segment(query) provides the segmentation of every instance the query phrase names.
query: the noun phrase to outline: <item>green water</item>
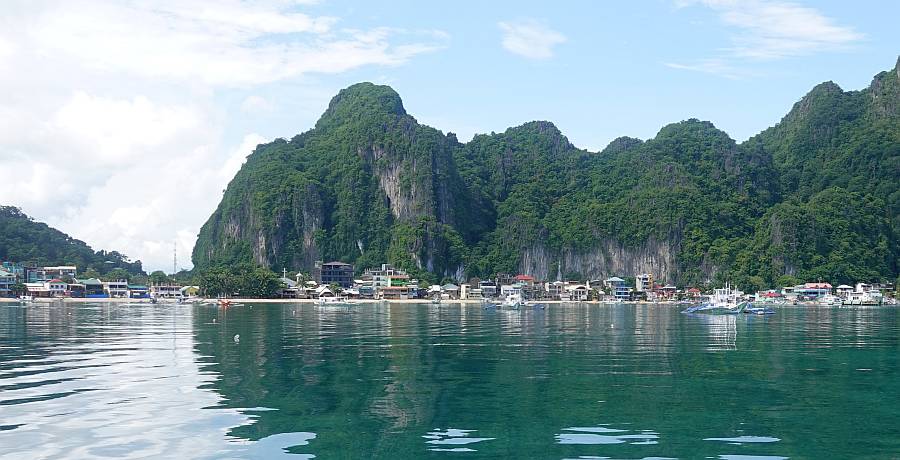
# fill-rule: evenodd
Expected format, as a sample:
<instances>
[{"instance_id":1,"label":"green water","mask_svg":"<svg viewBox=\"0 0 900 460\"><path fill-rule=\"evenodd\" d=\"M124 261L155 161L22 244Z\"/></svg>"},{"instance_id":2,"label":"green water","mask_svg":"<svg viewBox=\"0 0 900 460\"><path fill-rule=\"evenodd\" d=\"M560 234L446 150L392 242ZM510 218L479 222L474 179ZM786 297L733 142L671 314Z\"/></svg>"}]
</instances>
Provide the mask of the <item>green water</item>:
<instances>
[{"instance_id":1,"label":"green water","mask_svg":"<svg viewBox=\"0 0 900 460\"><path fill-rule=\"evenodd\" d=\"M487 311L476 305L360 305L349 309L279 304L236 307L226 311L210 306L89 306L0 306L0 458L390 458L472 459L477 458L895 458L900 456L900 332L897 309L784 308L772 317L682 315L674 307L646 306L551 305L547 310Z\"/></svg>"}]
</instances>

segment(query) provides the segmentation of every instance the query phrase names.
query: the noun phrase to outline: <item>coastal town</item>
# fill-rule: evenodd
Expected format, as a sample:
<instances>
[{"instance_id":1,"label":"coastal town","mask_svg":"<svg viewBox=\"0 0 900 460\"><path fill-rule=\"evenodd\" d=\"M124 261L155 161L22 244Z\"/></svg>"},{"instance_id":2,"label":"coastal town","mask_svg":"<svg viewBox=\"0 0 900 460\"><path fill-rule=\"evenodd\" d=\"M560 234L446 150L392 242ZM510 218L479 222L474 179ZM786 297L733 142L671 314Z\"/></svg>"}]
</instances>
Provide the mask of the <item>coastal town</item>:
<instances>
[{"instance_id":1,"label":"coastal town","mask_svg":"<svg viewBox=\"0 0 900 460\"><path fill-rule=\"evenodd\" d=\"M435 301L479 301L485 299L519 299L538 302L671 303L689 304L707 301L718 290L697 286L679 286L661 283L650 273L640 273L625 277L613 276L602 279L546 281L527 274L498 274L492 279L471 278L465 283L428 284L412 277L406 271L387 264L357 272L353 265L339 261L325 262L318 261L311 273L289 273L285 268L278 280L279 286L270 298L295 300L388 301L426 300ZM78 266L70 265L40 267L4 261L0 267L0 298L24 300L57 299L116 299L185 300L203 297L207 294L202 284L178 284L168 277L159 282L134 283L129 280L79 276ZM874 284L864 283L833 285L827 282L816 281L750 293L728 288L728 294L742 300L771 305L896 305L896 285L889 283Z\"/></svg>"}]
</instances>

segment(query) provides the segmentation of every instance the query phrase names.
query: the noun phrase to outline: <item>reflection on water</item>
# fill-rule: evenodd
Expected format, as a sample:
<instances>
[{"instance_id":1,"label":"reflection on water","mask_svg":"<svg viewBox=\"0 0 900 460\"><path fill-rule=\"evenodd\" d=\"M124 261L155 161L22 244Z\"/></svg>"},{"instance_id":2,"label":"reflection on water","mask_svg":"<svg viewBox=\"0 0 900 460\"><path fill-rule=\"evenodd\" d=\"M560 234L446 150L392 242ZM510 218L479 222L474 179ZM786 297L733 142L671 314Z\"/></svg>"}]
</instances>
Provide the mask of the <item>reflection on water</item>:
<instances>
[{"instance_id":1,"label":"reflection on water","mask_svg":"<svg viewBox=\"0 0 900 460\"><path fill-rule=\"evenodd\" d=\"M363 305L350 308L291 304L262 304L225 310L207 306L155 306L121 307L99 304L16 307L0 305L0 458L97 458L116 457L185 458L418 458L431 456L577 458L721 458L886 457L900 451L900 441L892 430L900 421L897 309L785 308L772 317L682 315L669 306L552 305L543 309L504 310L444 303L440 305Z\"/></svg>"}]
</instances>

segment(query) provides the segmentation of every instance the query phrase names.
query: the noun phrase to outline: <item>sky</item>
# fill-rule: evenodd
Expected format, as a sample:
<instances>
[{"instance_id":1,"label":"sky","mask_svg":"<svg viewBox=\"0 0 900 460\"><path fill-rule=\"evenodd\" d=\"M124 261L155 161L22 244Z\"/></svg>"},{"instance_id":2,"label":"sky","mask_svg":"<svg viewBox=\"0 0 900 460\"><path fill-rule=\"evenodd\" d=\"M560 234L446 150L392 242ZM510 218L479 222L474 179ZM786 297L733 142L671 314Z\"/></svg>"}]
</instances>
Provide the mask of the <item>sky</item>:
<instances>
[{"instance_id":1,"label":"sky","mask_svg":"<svg viewBox=\"0 0 900 460\"><path fill-rule=\"evenodd\" d=\"M596 152L620 135L651 139L663 125L690 118L708 120L740 142L777 122L815 84L831 79L847 91L866 87L876 73L893 68L900 53L900 2L879 1L681 0L540 2L536 1L364 2L329 0L195 1L7 0L0 14L0 204L17 206L30 215L99 249L116 250L143 261L145 269L173 271L173 246L178 254L177 268L191 268L190 254L199 229L217 205L227 184L256 145L309 130L338 90L362 80L391 85L402 97L407 111L421 122L467 140L477 133L499 132L532 120L552 120L574 145Z\"/></svg>"}]
</instances>

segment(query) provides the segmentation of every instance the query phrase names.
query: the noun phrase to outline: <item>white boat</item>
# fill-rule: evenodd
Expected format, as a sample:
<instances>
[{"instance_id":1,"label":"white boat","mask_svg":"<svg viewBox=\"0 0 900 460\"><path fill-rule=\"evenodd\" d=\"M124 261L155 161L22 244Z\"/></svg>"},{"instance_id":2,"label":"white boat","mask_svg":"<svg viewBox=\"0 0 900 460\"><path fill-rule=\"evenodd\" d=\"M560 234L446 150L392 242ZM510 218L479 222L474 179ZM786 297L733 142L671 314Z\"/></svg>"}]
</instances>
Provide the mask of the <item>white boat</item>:
<instances>
[{"instance_id":1,"label":"white boat","mask_svg":"<svg viewBox=\"0 0 900 460\"><path fill-rule=\"evenodd\" d=\"M30 295L22 295L18 297L18 301L19 300L23 302L30 302L34 300L34 297Z\"/></svg>"},{"instance_id":2,"label":"white boat","mask_svg":"<svg viewBox=\"0 0 900 460\"><path fill-rule=\"evenodd\" d=\"M839 297L829 294L827 294L820 297L816 300L816 304L822 306L840 306L844 300Z\"/></svg>"},{"instance_id":3,"label":"white boat","mask_svg":"<svg viewBox=\"0 0 900 460\"><path fill-rule=\"evenodd\" d=\"M683 313L737 314L741 312L748 303L740 299L745 294L741 291L733 289L727 282L724 288L715 289L714 293L706 303L685 309Z\"/></svg>"},{"instance_id":4,"label":"white boat","mask_svg":"<svg viewBox=\"0 0 900 460\"><path fill-rule=\"evenodd\" d=\"M337 296L329 297L321 297L317 300L316 304L320 306L330 306L349 305L348 299L345 297Z\"/></svg>"},{"instance_id":5,"label":"white boat","mask_svg":"<svg viewBox=\"0 0 900 460\"><path fill-rule=\"evenodd\" d=\"M505 307L517 309L524 306L525 304L521 294L513 293L507 295L503 302L503 306Z\"/></svg>"}]
</instances>

